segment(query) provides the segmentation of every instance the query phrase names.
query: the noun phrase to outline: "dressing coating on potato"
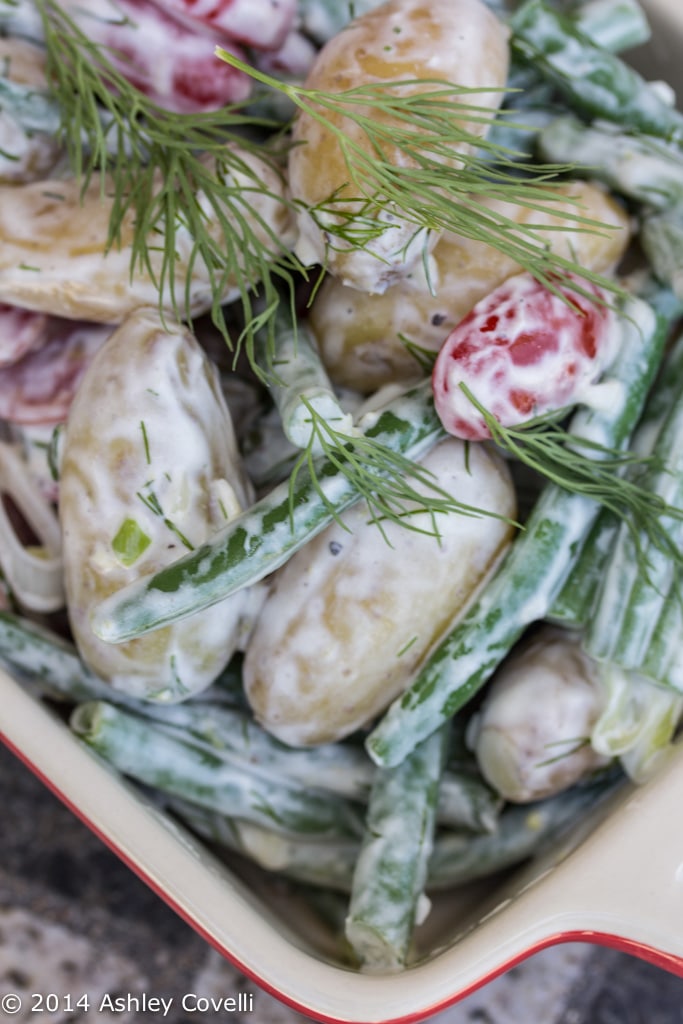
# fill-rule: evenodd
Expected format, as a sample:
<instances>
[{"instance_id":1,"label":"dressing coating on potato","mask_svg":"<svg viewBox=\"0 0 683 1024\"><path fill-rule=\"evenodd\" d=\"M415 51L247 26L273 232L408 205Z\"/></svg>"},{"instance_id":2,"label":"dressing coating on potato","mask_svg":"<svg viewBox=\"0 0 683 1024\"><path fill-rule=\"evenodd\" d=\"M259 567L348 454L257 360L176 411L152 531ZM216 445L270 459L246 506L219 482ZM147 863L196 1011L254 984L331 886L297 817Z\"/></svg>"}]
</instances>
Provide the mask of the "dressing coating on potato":
<instances>
[{"instance_id":1,"label":"dressing coating on potato","mask_svg":"<svg viewBox=\"0 0 683 1024\"><path fill-rule=\"evenodd\" d=\"M78 390L66 425L60 479L60 510L68 613L75 641L85 662L116 689L144 699L178 701L209 686L239 645L250 622L252 591L246 590L191 618L123 644L109 645L96 638L90 627L90 613L100 600L140 576L152 573L200 544L247 505L251 495L240 466L231 419L217 381L217 373L192 335L180 326L164 329L155 310L141 310L126 320L94 358Z\"/></svg>"},{"instance_id":2,"label":"dressing coating on potato","mask_svg":"<svg viewBox=\"0 0 683 1024\"><path fill-rule=\"evenodd\" d=\"M35 88L39 92L47 89L47 81L45 71L45 51L37 45L25 39L14 37L0 37L0 64L2 68L2 75L10 81Z\"/></svg>"},{"instance_id":3,"label":"dressing coating on potato","mask_svg":"<svg viewBox=\"0 0 683 1024\"><path fill-rule=\"evenodd\" d=\"M48 176L53 170L63 153L63 144L56 134L57 117L51 118L47 114L45 128L28 130L16 114L11 87L8 95L4 96L0 111L0 184L14 184L37 180ZM3 79L7 82L35 92L38 103L43 93L47 96L47 81L45 71L45 51L27 40L19 38L0 38L0 65ZM15 104L21 109L23 98L21 89Z\"/></svg>"},{"instance_id":4,"label":"dressing coating on potato","mask_svg":"<svg viewBox=\"0 0 683 1024\"><path fill-rule=\"evenodd\" d=\"M594 750L589 741L592 730L603 707L604 695L595 664L583 651L579 635L545 625L528 641L522 644L500 667L490 683L484 703L474 722L472 742L480 769L487 780L504 798L512 802L525 803L554 796L609 760Z\"/></svg>"},{"instance_id":5,"label":"dressing coating on potato","mask_svg":"<svg viewBox=\"0 0 683 1024\"><path fill-rule=\"evenodd\" d=\"M294 745L315 745L338 739L367 724L403 690L426 653L463 610L470 597L495 564L511 539L512 528L506 518L474 517L453 513L436 517L440 538L388 522L383 524L386 539L376 524L370 523L364 503L343 514L343 526L335 522L305 546L276 575L247 648L244 669L245 691L258 720L282 741ZM505 464L483 446L472 446L468 452L464 443L450 439L439 444L421 462L435 476L437 485L460 500L509 519L515 515L514 491ZM418 514L412 524L427 532L434 529L426 513Z\"/></svg>"},{"instance_id":6,"label":"dressing coating on potato","mask_svg":"<svg viewBox=\"0 0 683 1024\"><path fill-rule=\"evenodd\" d=\"M123 224L121 244L106 251L112 204L112 185L106 182L103 195L99 178L95 175L85 191L78 179L48 180L0 189L0 301L59 316L117 324L135 309L159 304L159 291L154 281L139 266L131 279L132 218L128 216ZM239 155L264 185L254 188L254 179L244 171L233 173L233 182L244 189L243 213L251 218L251 228L264 244L272 244L270 233L286 245L291 231L291 217L284 199L284 185L276 172L263 161L245 152ZM175 292L178 303L184 310L186 275L190 309L194 317L208 311L212 303L212 276L199 259L191 263L193 240L185 229L179 226L175 237L177 253ZM156 277L160 276L162 256L158 242L150 242L149 256ZM223 301L232 301L240 295L239 282L228 281ZM161 297L165 310L172 315L174 303L168 291ZM213 228L217 240L221 238L218 228Z\"/></svg>"},{"instance_id":7,"label":"dressing coating on potato","mask_svg":"<svg viewBox=\"0 0 683 1024\"><path fill-rule=\"evenodd\" d=\"M469 134L481 137L487 129L486 111L493 113L500 104L508 70L507 30L482 0L391 0L359 17L325 44L306 79L305 87L336 94L363 85L430 79L481 90L462 101L481 108L478 123L461 114L459 121ZM289 160L289 178L292 197L304 204L298 216L297 253L305 263L320 263L347 284L367 292L381 292L408 273L436 238L403 219L399 211L389 208L364 215L383 219L388 228L364 247L328 235L340 212L359 214L358 191L349 181L349 169L335 135L308 111L298 115ZM372 149L366 134L356 123L338 113L325 111L325 116L367 154ZM397 166L406 165L409 157L396 145L385 144L385 157ZM448 164L456 170L469 146L462 141L453 144L453 158ZM365 106L360 110L374 121L391 122L388 114ZM435 84L402 86L403 93L436 89ZM458 119L458 100L453 98L453 117Z\"/></svg>"},{"instance_id":8,"label":"dressing coating on potato","mask_svg":"<svg viewBox=\"0 0 683 1024\"><path fill-rule=\"evenodd\" d=\"M511 257L485 243L446 233L436 244L429 261L429 280L420 265L404 282L380 295L365 294L330 276L324 281L311 308L310 320L326 369L334 383L368 393L389 382L407 383L422 375L420 366L405 342L436 353L450 332L478 301L522 268ZM539 225L538 238L555 252L595 272L610 273L622 257L630 237L628 216L623 208L601 187L581 180L557 186L557 199L546 212L496 200L482 200L483 204L521 224ZM602 229L587 229L569 219L571 215L589 218L606 226Z\"/></svg>"}]
</instances>

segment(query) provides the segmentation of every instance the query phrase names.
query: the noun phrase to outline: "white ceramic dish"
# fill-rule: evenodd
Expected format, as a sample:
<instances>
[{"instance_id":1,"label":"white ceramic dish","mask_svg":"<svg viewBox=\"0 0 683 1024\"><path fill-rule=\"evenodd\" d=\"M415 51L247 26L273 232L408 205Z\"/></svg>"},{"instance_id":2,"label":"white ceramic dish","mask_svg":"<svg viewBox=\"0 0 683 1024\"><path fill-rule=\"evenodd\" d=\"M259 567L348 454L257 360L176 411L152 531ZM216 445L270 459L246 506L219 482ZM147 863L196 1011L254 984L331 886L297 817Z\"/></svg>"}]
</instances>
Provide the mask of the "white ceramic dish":
<instances>
[{"instance_id":1,"label":"white ceramic dish","mask_svg":"<svg viewBox=\"0 0 683 1024\"><path fill-rule=\"evenodd\" d=\"M683 976L683 817L680 813L680 793L683 786L683 744L679 744L655 778L644 787L623 792L578 834L496 887L473 892L468 905L441 897L420 934L421 962L404 973L387 977L366 976L348 969L336 957L334 940L303 905L294 907L278 886L260 874L247 880L231 872L78 743L61 721L6 674L0 671L0 738L114 851L215 948L272 994L317 1021L409 1023L434 1015L536 951L558 942L583 940L619 947ZM643 0L654 29L654 41L634 56L645 75L683 86L679 55L683 50L683 9L676 0Z\"/></svg>"}]
</instances>

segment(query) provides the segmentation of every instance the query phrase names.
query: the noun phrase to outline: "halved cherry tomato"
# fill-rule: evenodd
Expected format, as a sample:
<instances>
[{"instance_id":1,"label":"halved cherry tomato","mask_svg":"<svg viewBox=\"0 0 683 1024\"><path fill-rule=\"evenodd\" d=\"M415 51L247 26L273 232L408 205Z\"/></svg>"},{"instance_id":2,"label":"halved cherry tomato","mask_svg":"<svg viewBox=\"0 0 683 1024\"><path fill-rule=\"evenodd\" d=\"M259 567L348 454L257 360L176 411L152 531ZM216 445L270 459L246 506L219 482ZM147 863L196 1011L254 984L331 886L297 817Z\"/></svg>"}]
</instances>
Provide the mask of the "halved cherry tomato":
<instances>
[{"instance_id":1,"label":"halved cherry tomato","mask_svg":"<svg viewBox=\"0 0 683 1024\"><path fill-rule=\"evenodd\" d=\"M432 377L435 407L446 431L465 440L482 440L491 436L484 418L461 385L465 385L476 401L504 427L516 426L532 418L578 403L585 388L594 383L612 359L618 339L617 322L604 291L591 283L574 279L587 296L562 282L559 295L526 272L514 276L476 305L448 336L436 359Z\"/></svg>"}]
</instances>

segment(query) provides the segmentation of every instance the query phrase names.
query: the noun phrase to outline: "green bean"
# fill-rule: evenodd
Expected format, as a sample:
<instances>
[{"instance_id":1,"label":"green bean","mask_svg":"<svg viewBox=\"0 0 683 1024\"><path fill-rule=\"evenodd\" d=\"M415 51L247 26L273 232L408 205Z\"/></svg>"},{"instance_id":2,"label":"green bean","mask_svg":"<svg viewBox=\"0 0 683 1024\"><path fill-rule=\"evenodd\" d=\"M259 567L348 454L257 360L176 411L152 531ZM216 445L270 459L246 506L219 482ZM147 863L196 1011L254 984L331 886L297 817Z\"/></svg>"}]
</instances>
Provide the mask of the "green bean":
<instances>
[{"instance_id":1,"label":"green bean","mask_svg":"<svg viewBox=\"0 0 683 1024\"><path fill-rule=\"evenodd\" d=\"M657 209L667 209L670 205L683 202L683 153L652 136L619 131L608 125L586 125L571 114L556 118L540 130L538 137L538 152L542 159L557 163L571 163L574 174L584 174L601 181L619 194Z\"/></svg>"},{"instance_id":2,"label":"green bean","mask_svg":"<svg viewBox=\"0 0 683 1024\"><path fill-rule=\"evenodd\" d=\"M457 833L437 836L430 864L427 893L466 884L519 864L547 847L549 843L566 834L603 800L609 798L623 782L624 778L620 773L609 771L592 781L579 784L553 797L525 805L508 805L501 815L498 828L494 834L469 837Z\"/></svg>"},{"instance_id":3,"label":"green bean","mask_svg":"<svg viewBox=\"0 0 683 1024\"><path fill-rule=\"evenodd\" d=\"M591 744L597 752L607 757L617 757L624 771L634 782L642 784L651 776L654 769L670 749L670 743L683 713L683 696L656 684L634 673L624 671L614 664L606 664L601 677L605 695L603 710L594 725L590 738Z\"/></svg>"},{"instance_id":4,"label":"green bean","mask_svg":"<svg viewBox=\"0 0 683 1024\"><path fill-rule=\"evenodd\" d=\"M544 79L534 66L516 59L513 54L502 108L493 122L487 136L487 141L507 151L507 157L527 158L533 155L539 133L568 109L560 100L552 83ZM650 28L641 5L635 0L590 0L567 12L576 28L598 45L615 53L646 42L650 35ZM484 159L495 160L495 154L488 149L480 154ZM574 163L569 159L563 159L561 163ZM506 14L501 11L499 15L505 19Z\"/></svg>"},{"instance_id":5,"label":"green bean","mask_svg":"<svg viewBox=\"0 0 683 1024\"><path fill-rule=\"evenodd\" d=\"M676 574L664 599L659 616L650 637L646 652L638 667L638 671L647 678L683 693L683 659L680 653L680 637L683 630L683 596L679 574ZM657 302L661 311L670 321L683 315L683 299L664 289L655 280L649 279L639 285L642 295L651 292L651 301ZM653 399L661 401L662 406L670 407L672 398L669 392L673 393L683 371L683 365L671 365L671 355L665 366L669 368L653 395Z\"/></svg>"},{"instance_id":6,"label":"green bean","mask_svg":"<svg viewBox=\"0 0 683 1024\"><path fill-rule=\"evenodd\" d=\"M582 546L569 575L545 616L547 620L570 629L583 628L588 624L597 596L598 590L619 524L618 518L609 509L602 509L598 515Z\"/></svg>"},{"instance_id":7,"label":"green bean","mask_svg":"<svg viewBox=\"0 0 683 1024\"><path fill-rule=\"evenodd\" d=\"M680 574L676 574L669 590L665 597L661 611L651 635L647 650L638 667L638 672L649 679L683 693L683 654L681 650L681 637L683 633L683 595Z\"/></svg>"},{"instance_id":8,"label":"green bean","mask_svg":"<svg viewBox=\"0 0 683 1024\"><path fill-rule=\"evenodd\" d=\"M27 133L53 136L58 133L61 123L61 114L59 106L45 93L39 92L35 87L16 82L0 76L0 111L11 116Z\"/></svg>"},{"instance_id":9,"label":"green bean","mask_svg":"<svg viewBox=\"0 0 683 1024\"><path fill-rule=\"evenodd\" d=\"M327 424L334 432L346 435L354 433L352 414L344 411L335 393L319 354L314 336L303 320L295 325L288 303L281 302L275 315L274 330L256 332L256 351L259 364L267 371L269 391L279 412L284 435L296 447L302 449L310 447L315 454L322 454L320 431L326 436L328 430L321 424Z\"/></svg>"},{"instance_id":10,"label":"green bean","mask_svg":"<svg viewBox=\"0 0 683 1024\"><path fill-rule=\"evenodd\" d=\"M0 5L0 33L7 36L21 38L40 45L44 39L41 17L37 5L30 0L11 0Z\"/></svg>"},{"instance_id":11,"label":"green bean","mask_svg":"<svg viewBox=\"0 0 683 1024\"><path fill-rule=\"evenodd\" d=\"M585 641L586 650L598 660L615 662L623 668L638 669L645 657L675 573L670 549L659 546L626 524L622 524L615 538ZM671 407L653 448L654 463L646 472L645 482L649 489L675 508L683 505L683 338L681 333L666 363L667 373L666 390L673 393ZM683 541L683 522L667 516L663 521L672 545L679 546ZM643 558L647 566L647 573L642 572Z\"/></svg>"},{"instance_id":12,"label":"green bean","mask_svg":"<svg viewBox=\"0 0 683 1024\"><path fill-rule=\"evenodd\" d=\"M509 16L510 10L508 0L485 0L486 6L490 9L500 18L504 20Z\"/></svg>"},{"instance_id":13,"label":"green bean","mask_svg":"<svg viewBox=\"0 0 683 1024\"><path fill-rule=\"evenodd\" d=\"M29 144L37 148L49 146L52 152L51 163L53 168L57 163L63 149L58 142L62 124L62 113L59 105L49 94L46 87L44 92L32 85L28 85L0 75L0 112L9 117L21 128ZM103 108L99 113L107 152L113 154L118 150L120 142L119 132L112 130L115 125L112 115ZM83 143L87 148L88 140L83 132ZM22 21L26 31L30 31L29 24ZM0 27L4 17L0 12Z\"/></svg>"},{"instance_id":14,"label":"green bean","mask_svg":"<svg viewBox=\"0 0 683 1024\"><path fill-rule=\"evenodd\" d=\"M395 971L406 965L415 923L422 917L429 860L433 847L438 785L442 774L449 730L445 725L416 747L401 765L378 770L371 793L364 836L353 875L350 901L345 933L362 969L376 973Z\"/></svg>"},{"instance_id":15,"label":"green bean","mask_svg":"<svg viewBox=\"0 0 683 1024\"><path fill-rule=\"evenodd\" d=\"M452 770L447 768L442 775L437 802L437 820L440 825L456 828L468 829L473 832L494 832L504 801L483 779L480 775L472 772Z\"/></svg>"},{"instance_id":16,"label":"green bean","mask_svg":"<svg viewBox=\"0 0 683 1024\"><path fill-rule=\"evenodd\" d=\"M243 692L239 657L234 658L210 688L193 701L167 706L140 701L114 690L86 667L73 645L59 635L10 612L0 612L0 660L29 683L35 683L41 695L74 703L96 700L119 704L175 730L179 739L202 745L219 758L223 752L231 759L244 762L247 769L332 792L356 801L366 802L377 769L362 747L349 742L323 745L312 749L295 749L282 744L259 726L247 708ZM482 778L471 771L455 768L444 773L439 796L439 820L446 825L480 831L491 831L503 803Z\"/></svg>"},{"instance_id":17,"label":"green bean","mask_svg":"<svg viewBox=\"0 0 683 1024\"><path fill-rule=\"evenodd\" d=\"M172 729L178 737L206 748L210 753L268 777L293 781L304 786L331 792L355 801L366 803L375 778L377 769L362 746L348 741L325 744L310 748L293 748L282 743L257 724L249 712L227 707L221 708L202 699L171 706L143 705L142 713ZM503 801L482 778L471 771L454 769L444 771L439 791L437 817L441 824L476 831L493 831Z\"/></svg>"},{"instance_id":18,"label":"green bean","mask_svg":"<svg viewBox=\"0 0 683 1024\"><path fill-rule=\"evenodd\" d=\"M632 68L606 48L598 46L568 18L554 11L540 0L526 0L510 18L512 51L522 60L532 64L538 72L551 81L572 108L585 115L604 119L662 138L679 141L683 138L683 115L663 100L657 92Z\"/></svg>"},{"instance_id":19,"label":"green bean","mask_svg":"<svg viewBox=\"0 0 683 1024\"><path fill-rule=\"evenodd\" d=\"M625 278L625 285L632 294L636 294L651 305L656 313L672 325L683 316L683 298L678 296L667 286L662 285L656 278L649 267L634 272Z\"/></svg>"},{"instance_id":20,"label":"green bean","mask_svg":"<svg viewBox=\"0 0 683 1024\"><path fill-rule=\"evenodd\" d=\"M277 409L273 406L256 419L242 440L241 446L243 463L250 480L261 495L289 478L300 452L285 436Z\"/></svg>"},{"instance_id":21,"label":"green bean","mask_svg":"<svg viewBox=\"0 0 683 1024\"><path fill-rule=\"evenodd\" d=\"M602 509L592 527L569 575L548 614L548 619L569 628L584 628L590 622L604 575L619 529L619 520L611 510ZM683 374L683 344L679 344L665 356L656 382L647 400L646 406L630 446L631 451L638 456L651 457L660 432L667 420ZM670 310L666 304L667 292L657 300L668 315L667 319L673 320L680 304Z\"/></svg>"},{"instance_id":22,"label":"green bean","mask_svg":"<svg viewBox=\"0 0 683 1024\"><path fill-rule=\"evenodd\" d=\"M569 13L579 31L596 45L615 54L645 44L651 37L651 29L645 12L641 4L634 0L588 0Z\"/></svg>"},{"instance_id":23,"label":"green bean","mask_svg":"<svg viewBox=\"0 0 683 1024\"><path fill-rule=\"evenodd\" d=\"M76 701L112 698L112 689L82 662L73 644L42 626L9 612L0 611L0 660L12 670L36 682L45 694L54 698Z\"/></svg>"},{"instance_id":24,"label":"green bean","mask_svg":"<svg viewBox=\"0 0 683 1024\"><path fill-rule=\"evenodd\" d=\"M546 616L571 570L575 555L595 521L600 506L588 496L566 492L554 484L546 485L523 530L514 542L501 567L460 622L433 652L403 696L395 701L367 738L366 744L372 758L382 765L398 764L413 747L457 712L481 687L527 627ZM631 298L622 312L623 342L619 357L602 380L616 390L611 409L580 409L572 419L570 432L576 436L596 439L613 448L624 447L642 411L647 394L659 366L666 335L665 324L642 299Z\"/></svg>"},{"instance_id":25,"label":"green bean","mask_svg":"<svg viewBox=\"0 0 683 1024\"><path fill-rule=\"evenodd\" d=\"M260 580L283 564L309 540L320 532L344 510L360 500L357 488L332 460L322 459L316 463L315 477L304 467L292 485L285 481L224 528L210 541L158 573L140 580L106 599L93 615L93 629L100 638L113 642L132 638L206 608L242 588ZM426 381L382 408L363 428L364 435L391 451L411 459L417 459L445 435L434 409L430 381Z\"/></svg>"},{"instance_id":26,"label":"green bean","mask_svg":"<svg viewBox=\"0 0 683 1024\"><path fill-rule=\"evenodd\" d=\"M485 878L520 864L562 836L626 782L624 774L616 769L608 769L594 779L575 786L553 797L528 804L506 806L493 833L474 836L465 832L442 830L436 834L427 872L426 891L428 895ZM227 818L205 808L175 798L166 805L203 838L249 857L263 868L294 880L344 893L350 893L355 865L360 849L360 839L337 839L324 841L292 840L264 828Z\"/></svg>"},{"instance_id":27,"label":"green bean","mask_svg":"<svg viewBox=\"0 0 683 1024\"><path fill-rule=\"evenodd\" d=\"M642 216L639 236L641 247L655 274L661 282L671 287L674 293L683 300L683 203L679 203L666 210L646 214Z\"/></svg>"},{"instance_id":28,"label":"green bean","mask_svg":"<svg viewBox=\"0 0 683 1024\"><path fill-rule=\"evenodd\" d=\"M226 708L216 708L197 700L177 705L150 709L149 715L174 731L177 735L205 748L217 757L244 764L247 769L277 779L290 779L302 785L335 793L366 803L376 769L361 746L338 742L310 748L296 748L285 745L262 728L249 712Z\"/></svg>"},{"instance_id":29,"label":"green bean","mask_svg":"<svg viewBox=\"0 0 683 1024\"><path fill-rule=\"evenodd\" d=\"M265 827L227 816L207 807L176 798L164 801L165 806L202 838L227 849L245 856L265 870L312 885L345 893L350 891L352 874L360 848L360 838L339 838L324 840L288 837Z\"/></svg>"},{"instance_id":30,"label":"green bean","mask_svg":"<svg viewBox=\"0 0 683 1024\"><path fill-rule=\"evenodd\" d=\"M643 44L649 40L651 32L645 12L637 0L589 0L568 9L560 11L574 29L590 40L596 46L615 53ZM542 74L531 64L519 59L513 51L507 88L515 90L515 95L508 98L513 106L547 106L554 95L554 85L543 78Z\"/></svg>"},{"instance_id":31,"label":"green bean","mask_svg":"<svg viewBox=\"0 0 683 1024\"><path fill-rule=\"evenodd\" d=\"M136 709L141 712L152 715L156 707L162 714L163 706L155 706L116 690L97 676L85 665L73 644L60 635L39 624L7 611L0 611L0 661L38 689L42 696L74 703L102 699ZM223 706L234 708L246 707L239 664L241 657L236 655L210 687L201 693L201 706L214 712Z\"/></svg>"},{"instance_id":32,"label":"green bean","mask_svg":"<svg viewBox=\"0 0 683 1024\"><path fill-rule=\"evenodd\" d=\"M354 17L359 16L377 7L382 0L298 0L297 9L302 31L320 45L326 42L344 28Z\"/></svg>"},{"instance_id":33,"label":"green bean","mask_svg":"<svg viewBox=\"0 0 683 1024\"><path fill-rule=\"evenodd\" d=\"M541 106L519 107L514 105L514 93L510 100L511 109L501 108L487 133L487 149L481 151L482 158L492 162L502 158L519 160L532 158L538 136L558 115L558 111L549 106L547 99ZM491 146L497 147L494 151Z\"/></svg>"},{"instance_id":34,"label":"green bean","mask_svg":"<svg viewBox=\"0 0 683 1024\"><path fill-rule=\"evenodd\" d=\"M310 838L346 837L360 834L361 820L358 809L349 802L325 792L304 787L282 779L276 785L273 780L230 763L208 751L206 746L195 745L160 724L103 701L93 701L76 706L70 717L71 728L87 744L121 772L159 790L240 819L266 826L285 835L301 835Z\"/></svg>"}]
</instances>

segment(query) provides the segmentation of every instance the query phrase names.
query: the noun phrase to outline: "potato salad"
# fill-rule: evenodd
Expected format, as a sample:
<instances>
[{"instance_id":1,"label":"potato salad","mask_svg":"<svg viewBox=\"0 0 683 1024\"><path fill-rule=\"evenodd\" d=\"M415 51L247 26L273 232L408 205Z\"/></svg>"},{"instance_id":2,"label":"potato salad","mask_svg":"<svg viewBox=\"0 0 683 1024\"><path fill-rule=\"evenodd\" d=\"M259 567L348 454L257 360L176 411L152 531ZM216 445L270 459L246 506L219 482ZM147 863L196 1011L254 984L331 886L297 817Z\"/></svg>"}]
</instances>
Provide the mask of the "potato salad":
<instances>
[{"instance_id":1,"label":"potato salad","mask_svg":"<svg viewBox=\"0 0 683 1024\"><path fill-rule=\"evenodd\" d=\"M232 866L277 873L324 915L334 903L340 953L351 969L398 972L419 961L421 928L440 892L481 882L533 857L622 785L646 783L675 740L683 712L681 567L683 543L683 117L667 84L647 81L630 63L630 53L650 37L646 3L638 0L278 0L0 0L0 473L1 661L87 745Z\"/></svg>"}]
</instances>

